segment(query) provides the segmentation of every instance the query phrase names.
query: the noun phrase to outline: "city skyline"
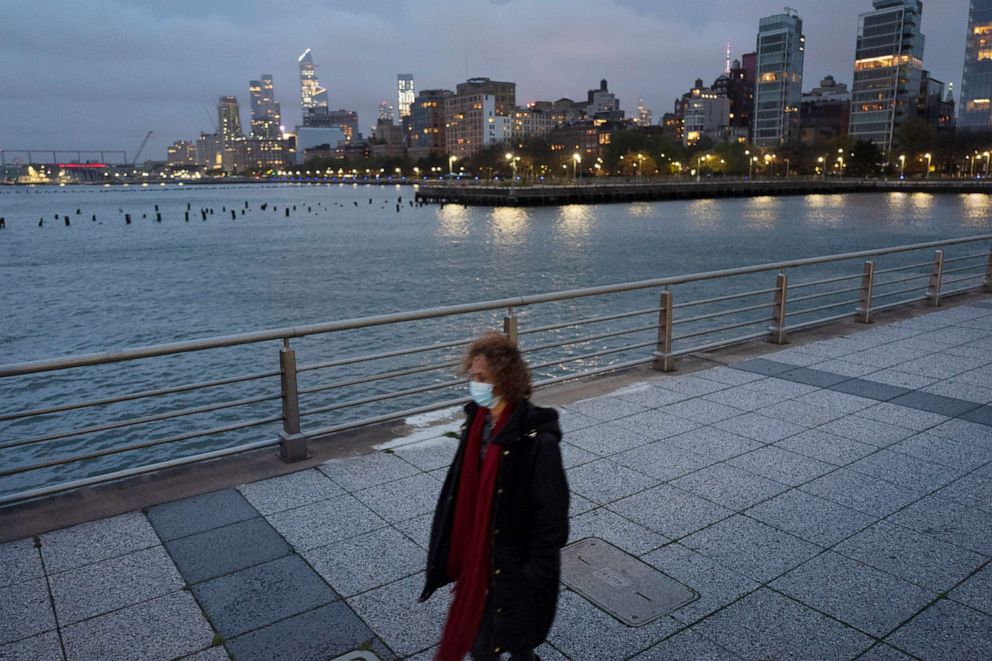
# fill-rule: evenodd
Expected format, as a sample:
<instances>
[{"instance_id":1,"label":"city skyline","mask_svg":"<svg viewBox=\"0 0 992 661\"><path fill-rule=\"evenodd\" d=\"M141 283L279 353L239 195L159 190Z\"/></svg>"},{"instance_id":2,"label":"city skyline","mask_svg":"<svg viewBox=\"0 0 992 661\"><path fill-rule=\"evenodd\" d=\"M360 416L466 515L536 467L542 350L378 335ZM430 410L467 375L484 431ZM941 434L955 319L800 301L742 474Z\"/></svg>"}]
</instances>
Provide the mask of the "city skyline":
<instances>
[{"instance_id":1,"label":"city skyline","mask_svg":"<svg viewBox=\"0 0 992 661\"><path fill-rule=\"evenodd\" d=\"M373 125L379 102L395 96L396 74L406 70L415 76L418 88L450 87L474 75L517 82L519 103L563 97L579 98L604 77L630 115L641 97L658 120L697 76L708 82L724 71L726 42L731 41L733 58L754 50L759 18L782 11L781 2L761 0L745 3L717 0L695 2L692 13L642 0L614 0L608 3L547 1L537 7L514 0L491 1L471 0L455 5L438 1L302 3L287 16L273 16L267 5L251 1L237 4L237 12L224 11L232 3L197 4L183 0L164 6L144 0L124 4L110 0L98 0L77 17L75 9L44 2L8 8L0 34L0 46L10 74L0 126L0 148L123 149L131 153L148 130L156 131L145 155L160 159L170 141L213 130L208 115L219 95L234 95L248 107L248 81L263 71L272 73L285 127L300 124L298 56L310 47L331 108L357 109L363 133ZM804 90L813 88L827 74L851 84L858 16L872 10L871 0L839 0L829 3L791 2L802 18L807 39ZM923 30L929 42L924 64L936 78L960 88L969 0L931 0L925 3ZM487 25L481 33L464 25Z\"/></svg>"}]
</instances>

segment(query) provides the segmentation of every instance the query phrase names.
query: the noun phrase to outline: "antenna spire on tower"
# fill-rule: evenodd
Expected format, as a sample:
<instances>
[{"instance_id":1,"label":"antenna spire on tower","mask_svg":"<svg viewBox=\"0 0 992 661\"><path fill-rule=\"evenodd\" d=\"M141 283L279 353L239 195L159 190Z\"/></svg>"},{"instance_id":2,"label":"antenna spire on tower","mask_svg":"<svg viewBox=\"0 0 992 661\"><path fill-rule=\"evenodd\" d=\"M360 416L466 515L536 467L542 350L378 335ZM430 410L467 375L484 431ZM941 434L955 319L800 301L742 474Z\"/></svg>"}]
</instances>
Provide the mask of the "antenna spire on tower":
<instances>
[{"instance_id":1,"label":"antenna spire on tower","mask_svg":"<svg viewBox=\"0 0 992 661\"><path fill-rule=\"evenodd\" d=\"M726 64L725 73L730 75L731 69L731 43L728 39L726 50Z\"/></svg>"}]
</instances>

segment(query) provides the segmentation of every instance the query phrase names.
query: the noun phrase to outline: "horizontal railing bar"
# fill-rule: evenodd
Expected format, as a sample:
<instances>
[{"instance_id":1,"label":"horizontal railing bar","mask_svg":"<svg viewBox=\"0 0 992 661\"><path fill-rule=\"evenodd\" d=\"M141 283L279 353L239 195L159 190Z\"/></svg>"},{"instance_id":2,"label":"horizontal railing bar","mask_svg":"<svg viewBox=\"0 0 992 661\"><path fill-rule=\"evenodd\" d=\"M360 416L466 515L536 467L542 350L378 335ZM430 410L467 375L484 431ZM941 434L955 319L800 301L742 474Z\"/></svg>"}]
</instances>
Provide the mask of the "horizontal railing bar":
<instances>
[{"instance_id":1,"label":"horizontal railing bar","mask_svg":"<svg viewBox=\"0 0 992 661\"><path fill-rule=\"evenodd\" d=\"M740 313L763 309L773 308L774 302L767 302L761 304L739 308L681 319L675 319L672 323L673 326L681 324L685 324Z\"/></svg>"},{"instance_id":2,"label":"horizontal railing bar","mask_svg":"<svg viewBox=\"0 0 992 661\"><path fill-rule=\"evenodd\" d=\"M4 477L55 466L78 462L115 454L173 443L200 437L268 424L282 420L282 416L273 416L241 423L236 423L200 432L191 432L170 437L137 443L120 447L113 447L60 459L54 459L39 464L0 470L0 477Z\"/></svg>"},{"instance_id":3,"label":"horizontal railing bar","mask_svg":"<svg viewBox=\"0 0 992 661\"><path fill-rule=\"evenodd\" d=\"M300 395L309 394L345 387L369 383L438 370L461 365L461 359L437 364L391 371L363 377L358 377L304 389L297 390Z\"/></svg>"},{"instance_id":4,"label":"horizontal railing bar","mask_svg":"<svg viewBox=\"0 0 992 661\"><path fill-rule=\"evenodd\" d=\"M926 301L927 297L925 295L915 298L903 299L903 300L892 302L882 305L872 305L872 312L899 307L905 305Z\"/></svg>"},{"instance_id":5,"label":"horizontal railing bar","mask_svg":"<svg viewBox=\"0 0 992 661\"><path fill-rule=\"evenodd\" d=\"M942 281L942 285L948 285L960 282L977 279L978 278L984 278L986 274L984 273L973 274L973 275L954 278L945 279Z\"/></svg>"},{"instance_id":6,"label":"horizontal railing bar","mask_svg":"<svg viewBox=\"0 0 992 661\"><path fill-rule=\"evenodd\" d=\"M727 347L744 342L768 336L768 332L764 331L719 341L684 349L673 351L670 355L674 357L678 357L719 348Z\"/></svg>"},{"instance_id":7,"label":"horizontal railing bar","mask_svg":"<svg viewBox=\"0 0 992 661\"><path fill-rule=\"evenodd\" d=\"M977 253L970 255L944 259L944 264L952 263L962 261L981 258L985 259L989 257L989 252L984 252L982 253Z\"/></svg>"},{"instance_id":8,"label":"horizontal railing bar","mask_svg":"<svg viewBox=\"0 0 992 661\"><path fill-rule=\"evenodd\" d=\"M971 293L976 291L980 291L984 289L984 287L980 285L978 286L966 287L942 292L942 297L950 296L967 293Z\"/></svg>"},{"instance_id":9,"label":"horizontal railing bar","mask_svg":"<svg viewBox=\"0 0 992 661\"><path fill-rule=\"evenodd\" d=\"M809 300L813 300L830 296L861 291L862 287L852 287L854 288L849 288L816 294L808 295L797 297L788 297L788 304Z\"/></svg>"},{"instance_id":10,"label":"horizontal railing bar","mask_svg":"<svg viewBox=\"0 0 992 661\"><path fill-rule=\"evenodd\" d=\"M29 417L85 408L112 404L144 398L184 392L270 377L279 376L280 371L273 371L250 375L197 383L155 390L144 391L127 395L75 403L40 409L19 411L11 414L0 415L0 421Z\"/></svg>"},{"instance_id":11,"label":"horizontal railing bar","mask_svg":"<svg viewBox=\"0 0 992 661\"><path fill-rule=\"evenodd\" d=\"M134 426L154 422L254 404L268 401L281 400L281 395L243 399L207 405L136 418L131 418L119 421L81 428L67 432L61 432L30 438L0 443L0 449L23 446L48 441L65 439L87 434Z\"/></svg>"},{"instance_id":12,"label":"horizontal railing bar","mask_svg":"<svg viewBox=\"0 0 992 661\"><path fill-rule=\"evenodd\" d=\"M853 312L851 313L845 313L831 316L826 318L816 319L788 326L785 330L789 331L800 330L806 328L821 325L835 321L853 318Z\"/></svg>"},{"instance_id":13,"label":"horizontal railing bar","mask_svg":"<svg viewBox=\"0 0 992 661\"><path fill-rule=\"evenodd\" d=\"M929 269L933 266L933 262L929 261L896 267L875 270L875 275L884 273L895 272L919 268L925 268Z\"/></svg>"},{"instance_id":14,"label":"horizontal railing bar","mask_svg":"<svg viewBox=\"0 0 992 661\"><path fill-rule=\"evenodd\" d=\"M627 318L652 313L657 313L662 309L658 307L636 311L589 318L568 322L536 327L518 331L518 335L524 335L544 332L582 325Z\"/></svg>"},{"instance_id":15,"label":"horizontal railing bar","mask_svg":"<svg viewBox=\"0 0 992 661\"><path fill-rule=\"evenodd\" d=\"M955 268L953 269L944 269L943 272L944 275L961 272L968 271L972 271L976 269L983 269L978 275L985 275L984 269L984 265L980 264L976 265Z\"/></svg>"},{"instance_id":16,"label":"horizontal railing bar","mask_svg":"<svg viewBox=\"0 0 992 661\"><path fill-rule=\"evenodd\" d=\"M270 341L283 340L311 335L429 319L515 307L688 283L776 270L904 252L992 239L991 234L906 245L792 260L617 284L440 307L404 312L355 318L323 323L282 328L142 347L117 351L25 362L0 366L0 377L4 377L181 353Z\"/></svg>"},{"instance_id":17,"label":"horizontal railing bar","mask_svg":"<svg viewBox=\"0 0 992 661\"><path fill-rule=\"evenodd\" d=\"M612 332L577 338L573 338L552 343L548 343L531 347L521 347L521 354L534 353L563 346L575 344L581 344L619 336L654 330L655 332L658 327L657 323L652 325L622 330Z\"/></svg>"},{"instance_id":18,"label":"horizontal railing bar","mask_svg":"<svg viewBox=\"0 0 992 661\"><path fill-rule=\"evenodd\" d=\"M811 308L795 310L789 309L788 316L807 314L820 311L848 305L857 305L860 301L857 299L840 302ZM853 315L853 310L851 314Z\"/></svg>"},{"instance_id":19,"label":"horizontal railing bar","mask_svg":"<svg viewBox=\"0 0 992 661\"><path fill-rule=\"evenodd\" d=\"M571 356L556 360L543 363L538 363L530 366L531 371L559 365L565 363L599 357L616 353L619 353L657 345L657 340L607 349L575 356Z\"/></svg>"},{"instance_id":20,"label":"horizontal railing bar","mask_svg":"<svg viewBox=\"0 0 992 661\"><path fill-rule=\"evenodd\" d=\"M654 358L650 358L638 359L584 371L580 373L571 374L554 377L536 382L532 385L536 388L604 373L612 372L652 363Z\"/></svg>"},{"instance_id":21,"label":"horizontal railing bar","mask_svg":"<svg viewBox=\"0 0 992 661\"><path fill-rule=\"evenodd\" d=\"M875 280L873 284L873 288L877 288L886 286L930 277L929 273L924 274L918 274L896 279L883 281L879 280Z\"/></svg>"},{"instance_id":22,"label":"horizontal railing bar","mask_svg":"<svg viewBox=\"0 0 992 661\"><path fill-rule=\"evenodd\" d=\"M358 363L384 359L416 353L421 353L467 345L472 342L474 338L464 339L430 345L424 345L407 349L393 350L376 354L367 354L307 365L298 368L296 372L310 371Z\"/></svg>"},{"instance_id":23,"label":"horizontal railing bar","mask_svg":"<svg viewBox=\"0 0 992 661\"><path fill-rule=\"evenodd\" d=\"M380 401L385 401L430 391L444 389L466 384L465 379L459 379L437 384L431 384L367 397L328 405L300 412L300 417L311 415L363 405Z\"/></svg>"},{"instance_id":24,"label":"horizontal railing bar","mask_svg":"<svg viewBox=\"0 0 992 661\"><path fill-rule=\"evenodd\" d=\"M180 458L127 469L29 490L0 496L0 505L4 505L52 495L75 489L104 483L141 475L167 469L254 450L269 446L278 445L280 439L269 439Z\"/></svg>"},{"instance_id":25,"label":"horizontal railing bar","mask_svg":"<svg viewBox=\"0 0 992 661\"><path fill-rule=\"evenodd\" d=\"M410 416L465 404L471 400L467 397L462 397L432 404L409 408L380 415L324 427L305 433L308 439L368 425L376 424Z\"/></svg>"},{"instance_id":26,"label":"horizontal railing bar","mask_svg":"<svg viewBox=\"0 0 992 661\"><path fill-rule=\"evenodd\" d=\"M747 321L719 327L711 329L706 329L678 336L673 337L672 340L674 342L694 337L702 336L754 325L757 324L767 324L771 322L771 319L767 318Z\"/></svg>"},{"instance_id":27,"label":"horizontal railing bar","mask_svg":"<svg viewBox=\"0 0 992 661\"><path fill-rule=\"evenodd\" d=\"M778 289L771 288L721 296L712 298L686 302L672 305L673 309L677 309L733 300L759 295L765 295L775 293Z\"/></svg>"},{"instance_id":28,"label":"horizontal railing bar","mask_svg":"<svg viewBox=\"0 0 992 661\"><path fill-rule=\"evenodd\" d=\"M863 278L863 273L858 273L858 274L834 277L813 281L804 282L788 285L789 289L799 289L845 281L848 280Z\"/></svg>"},{"instance_id":29,"label":"horizontal railing bar","mask_svg":"<svg viewBox=\"0 0 992 661\"><path fill-rule=\"evenodd\" d=\"M893 296L920 291L921 287L910 287L912 288L907 288L890 292L880 293L873 293L873 299L877 299L886 297ZM873 305L873 309L877 309L877 306ZM924 295L923 298L927 298Z\"/></svg>"}]
</instances>

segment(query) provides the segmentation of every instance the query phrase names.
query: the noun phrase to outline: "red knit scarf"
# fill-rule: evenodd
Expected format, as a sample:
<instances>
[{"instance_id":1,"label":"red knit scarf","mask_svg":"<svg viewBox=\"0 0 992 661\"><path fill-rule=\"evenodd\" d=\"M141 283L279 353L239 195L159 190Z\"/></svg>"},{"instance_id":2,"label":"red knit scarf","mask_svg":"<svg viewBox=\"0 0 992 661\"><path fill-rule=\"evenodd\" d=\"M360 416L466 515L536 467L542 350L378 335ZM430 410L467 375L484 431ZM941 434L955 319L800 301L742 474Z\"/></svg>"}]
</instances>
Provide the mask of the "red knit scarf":
<instances>
[{"instance_id":1,"label":"red knit scarf","mask_svg":"<svg viewBox=\"0 0 992 661\"><path fill-rule=\"evenodd\" d=\"M439 661L461 661L471 649L482 619L488 586L491 549L489 531L493 496L498 469L501 447L491 442L487 447L480 474L479 460L483 428L488 410L480 407L476 412L467 439L457 492L454 518L448 562L448 575L455 579L454 599L450 607L440 647L435 658ZM509 416L511 408L507 407L493 426L490 438L495 438Z\"/></svg>"}]
</instances>

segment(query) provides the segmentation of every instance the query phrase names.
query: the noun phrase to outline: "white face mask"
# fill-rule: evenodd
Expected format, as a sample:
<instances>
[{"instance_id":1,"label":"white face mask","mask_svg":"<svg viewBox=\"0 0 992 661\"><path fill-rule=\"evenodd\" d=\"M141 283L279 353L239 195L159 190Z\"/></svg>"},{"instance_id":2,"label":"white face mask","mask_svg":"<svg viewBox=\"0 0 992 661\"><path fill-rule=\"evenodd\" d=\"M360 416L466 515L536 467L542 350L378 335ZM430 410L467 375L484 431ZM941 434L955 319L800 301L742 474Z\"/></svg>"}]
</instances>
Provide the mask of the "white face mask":
<instances>
[{"instance_id":1,"label":"white face mask","mask_svg":"<svg viewBox=\"0 0 992 661\"><path fill-rule=\"evenodd\" d=\"M493 385L476 381L469 381L469 393L474 402L483 407L492 409L498 403L500 398L493 394Z\"/></svg>"}]
</instances>

